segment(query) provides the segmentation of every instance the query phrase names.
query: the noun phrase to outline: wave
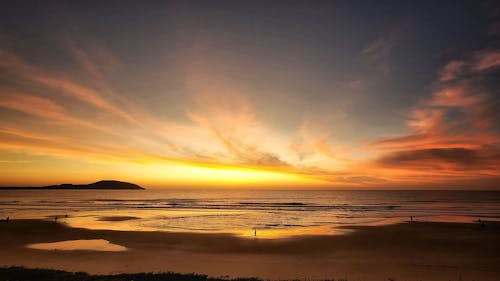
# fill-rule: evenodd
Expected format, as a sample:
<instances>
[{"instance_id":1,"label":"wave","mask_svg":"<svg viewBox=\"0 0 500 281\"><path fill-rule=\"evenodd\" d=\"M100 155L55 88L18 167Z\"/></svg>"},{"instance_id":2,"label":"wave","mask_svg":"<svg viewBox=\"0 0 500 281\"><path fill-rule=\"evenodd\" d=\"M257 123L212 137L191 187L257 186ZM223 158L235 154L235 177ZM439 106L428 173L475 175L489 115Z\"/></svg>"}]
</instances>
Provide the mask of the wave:
<instances>
[{"instance_id":1,"label":"wave","mask_svg":"<svg viewBox=\"0 0 500 281\"><path fill-rule=\"evenodd\" d=\"M259 202L241 202L238 204L245 205L273 205L296 206L303 206L307 205L307 204L299 202L279 202L275 203Z\"/></svg>"}]
</instances>

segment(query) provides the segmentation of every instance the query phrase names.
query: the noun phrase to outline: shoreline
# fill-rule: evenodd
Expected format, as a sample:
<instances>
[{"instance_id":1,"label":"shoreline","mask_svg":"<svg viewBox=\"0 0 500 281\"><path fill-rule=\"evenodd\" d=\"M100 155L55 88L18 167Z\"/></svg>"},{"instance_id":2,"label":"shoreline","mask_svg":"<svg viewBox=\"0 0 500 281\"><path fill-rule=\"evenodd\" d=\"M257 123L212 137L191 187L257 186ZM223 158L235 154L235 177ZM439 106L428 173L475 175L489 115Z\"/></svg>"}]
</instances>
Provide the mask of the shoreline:
<instances>
[{"instance_id":1,"label":"shoreline","mask_svg":"<svg viewBox=\"0 0 500 281\"><path fill-rule=\"evenodd\" d=\"M210 276L255 277L266 279L313 279L384 280L391 278L395 280L458 280L458 275L464 280L500 280L500 222L487 222L483 229L478 224L426 222L403 223L379 226L349 226L353 231L340 235L308 235L271 239L250 239L227 234L220 234L137 231L95 230L69 227L60 223L38 220L14 220L9 223L0 223L0 266L22 266L30 268L44 268L87 272L93 274L131 273L144 272L172 272L205 274ZM79 239L102 239L126 247L128 251L120 252L38 250L25 248L26 244L56 242Z\"/></svg>"}]
</instances>

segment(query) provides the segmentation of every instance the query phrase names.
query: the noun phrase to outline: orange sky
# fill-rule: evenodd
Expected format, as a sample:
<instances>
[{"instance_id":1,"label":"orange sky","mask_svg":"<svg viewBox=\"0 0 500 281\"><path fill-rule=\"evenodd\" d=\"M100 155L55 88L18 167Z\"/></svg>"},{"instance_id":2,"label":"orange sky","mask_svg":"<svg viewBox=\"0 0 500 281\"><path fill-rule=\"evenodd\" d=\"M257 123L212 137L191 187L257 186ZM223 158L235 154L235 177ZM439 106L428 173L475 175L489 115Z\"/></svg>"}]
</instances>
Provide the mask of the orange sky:
<instances>
[{"instance_id":1,"label":"orange sky","mask_svg":"<svg viewBox=\"0 0 500 281\"><path fill-rule=\"evenodd\" d=\"M500 187L500 145L497 78L500 65L500 50L488 42L498 40L498 33L488 33L475 44L434 57L418 46L412 46L397 22L381 25L377 36L368 36L370 29L357 31L363 39L340 37L324 26L324 31L313 29L322 24L311 14L301 14L294 28L311 41L303 42L294 34L283 31L280 20L254 22L253 29L247 29L248 21L240 20L232 27L218 23L233 20L233 14L223 14L222 19L210 17L217 9L181 6L171 8L178 12L170 23L160 16L157 25L165 28L156 30L147 19L125 31L106 21L106 8L97 9L96 22L90 21L91 14L82 7L64 7L34 12L44 19L40 27L13 25L7 17L1 22L0 39L0 185L41 185L65 182L84 183L105 179L129 181L148 187L204 187L402 189L452 188L488 189ZM326 35L347 41L332 41L325 46L312 43ZM403 76L402 72L414 67L424 78ZM324 62L329 50L341 54L329 63ZM418 63L407 63L408 54L421 58ZM99 28L114 28L116 32L100 34ZM236 10L243 19L248 10ZM115 21L126 21L126 12ZM132 34L141 40L129 40ZM467 39L456 37L454 43ZM282 21L291 21L286 14ZM346 51L342 44L352 46Z\"/></svg>"}]
</instances>

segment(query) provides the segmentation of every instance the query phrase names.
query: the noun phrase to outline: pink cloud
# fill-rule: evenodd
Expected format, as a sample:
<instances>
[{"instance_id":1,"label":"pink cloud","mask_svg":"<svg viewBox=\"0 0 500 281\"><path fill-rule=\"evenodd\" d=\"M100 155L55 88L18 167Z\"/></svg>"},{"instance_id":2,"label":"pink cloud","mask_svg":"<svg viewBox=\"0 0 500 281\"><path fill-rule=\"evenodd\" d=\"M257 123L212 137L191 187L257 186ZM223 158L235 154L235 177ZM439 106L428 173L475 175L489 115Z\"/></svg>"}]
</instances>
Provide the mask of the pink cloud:
<instances>
[{"instance_id":1,"label":"pink cloud","mask_svg":"<svg viewBox=\"0 0 500 281\"><path fill-rule=\"evenodd\" d=\"M0 49L0 66L7 70L16 74L24 79L36 82L54 89L62 90L61 92L67 95L78 99L104 111L120 117L133 123L139 124L140 122L129 113L125 111L118 106L113 104L104 98L102 94L88 87L83 86L66 78L59 76L53 75L44 70L29 64L13 54Z\"/></svg>"},{"instance_id":2,"label":"pink cloud","mask_svg":"<svg viewBox=\"0 0 500 281\"><path fill-rule=\"evenodd\" d=\"M484 51L480 51L476 53L474 62L472 68L475 71L483 71L491 69L500 66L500 50L488 50Z\"/></svg>"},{"instance_id":3,"label":"pink cloud","mask_svg":"<svg viewBox=\"0 0 500 281\"><path fill-rule=\"evenodd\" d=\"M446 81L453 80L459 76L464 70L464 69L467 65L467 63L463 61L459 60L452 60L440 70L440 80L442 81Z\"/></svg>"},{"instance_id":4,"label":"pink cloud","mask_svg":"<svg viewBox=\"0 0 500 281\"><path fill-rule=\"evenodd\" d=\"M463 76L474 74L478 74L482 72L490 70L500 66L500 50L494 49L489 49L478 51L460 60L452 60L442 68L439 72L439 80L443 82L455 80L459 79Z\"/></svg>"},{"instance_id":5,"label":"pink cloud","mask_svg":"<svg viewBox=\"0 0 500 281\"><path fill-rule=\"evenodd\" d=\"M4 91L0 91L0 107L8 108L44 119L46 121L52 122L59 125L77 125L102 130L106 129L102 126L89 121L72 116L62 107L49 99L31 95L17 92Z\"/></svg>"},{"instance_id":6,"label":"pink cloud","mask_svg":"<svg viewBox=\"0 0 500 281\"><path fill-rule=\"evenodd\" d=\"M435 180L440 179L466 176L474 178L480 178L486 176L500 176L500 136L493 130L494 118L491 113L495 111L491 96L475 87L474 80L461 80L461 74L485 71L497 65L496 56L488 52L467 61L452 61L442 69L439 79L445 83L429 97L421 101L417 106L410 110L408 124L411 132L403 136L381 139L371 144L379 155L373 161L375 168L406 171L407 173L426 172L434 175Z\"/></svg>"}]
</instances>

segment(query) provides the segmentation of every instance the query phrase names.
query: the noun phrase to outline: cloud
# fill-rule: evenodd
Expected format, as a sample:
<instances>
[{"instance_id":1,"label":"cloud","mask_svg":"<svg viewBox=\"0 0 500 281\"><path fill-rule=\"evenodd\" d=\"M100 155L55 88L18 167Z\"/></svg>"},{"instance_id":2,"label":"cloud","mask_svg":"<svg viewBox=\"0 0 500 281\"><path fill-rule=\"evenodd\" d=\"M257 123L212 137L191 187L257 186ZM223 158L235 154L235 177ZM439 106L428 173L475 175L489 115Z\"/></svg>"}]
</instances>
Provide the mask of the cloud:
<instances>
[{"instance_id":1,"label":"cloud","mask_svg":"<svg viewBox=\"0 0 500 281\"><path fill-rule=\"evenodd\" d=\"M266 166L287 166L288 164L279 159L277 155L263 150L260 146L260 142L259 138L263 137L262 128L261 124L258 120L250 102L244 95L232 92L232 94L218 92L215 94L208 91L206 92L197 94L194 98L194 107L188 111L188 117L202 128L210 132L214 140L220 144L227 153L223 158L238 164Z\"/></svg>"},{"instance_id":2,"label":"cloud","mask_svg":"<svg viewBox=\"0 0 500 281\"><path fill-rule=\"evenodd\" d=\"M339 145L334 143L334 125L345 118L345 114L341 111L337 112L334 112L318 114L307 114L304 116L296 137L291 142L288 147L291 151L297 155L298 162L304 164L311 163L315 163L315 165L320 165L330 166L333 159L335 162L342 161L348 161L346 155L348 149L344 146Z\"/></svg>"},{"instance_id":3,"label":"cloud","mask_svg":"<svg viewBox=\"0 0 500 281\"><path fill-rule=\"evenodd\" d=\"M0 49L0 67L8 71L16 74L23 79L39 83L50 88L57 90L61 90L61 93L73 97L93 106L104 111L129 121L130 122L138 124L140 122L129 113L108 101L98 92L88 87L86 87L68 79L48 73L48 71L29 64L13 54Z\"/></svg>"},{"instance_id":4,"label":"cloud","mask_svg":"<svg viewBox=\"0 0 500 281\"><path fill-rule=\"evenodd\" d=\"M394 44L392 38L386 37L381 37L371 42L365 47L359 53L362 58L364 58L372 64L373 64L378 72L382 74L387 74L390 70L388 61L392 50L394 46Z\"/></svg>"},{"instance_id":5,"label":"cloud","mask_svg":"<svg viewBox=\"0 0 500 281\"><path fill-rule=\"evenodd\" d=\"M451 61L439 70L439 80L445 82L463 78L472 75L476 75L481 73L487 71L494 69L500 66L500 50L496 49L487 49L483 50L480 50L466 56L462 59L456 59Z\"/></svg>"},{"instance_id":6,"label":"cloud","mask_svg":"<svg viewBox=\"0 0 500 281\"><path fill-rule=\"evenodd\" d=\"M54 133L44 132L40 132L30 129L24 129L17 127L10 127L1 125L0 128L0 150L22 151L29 154L54 156L60 158L69 158L95 162L162 163L166 162L171 163L175 162L182 163L187 163L184 161L180 161L166 157L157 152L151 152L143 148L130 146L126 143L108 142L94 136L90 139L83 138L63 132Z\"/></svg>"},{"instance_id":7,"label":"cloud","mask_svg":"<svg viewBox=\"0 0 500 281\"><path fill-rule=\"evenodd\" d=\"M404 136L379 140L371 144L383 155L374 161L377 165L399 169L413 170L418 169L430 170L471 171L494 170L499 167L497 143L500 144L500 138L485 125L491 123L488 116L483 117L482 113L486 111L487 105L485 98L475 95L470 96L462 94L458 96L445 94L437 92L432 98L419 108L412 110L411 119L408 123L414 130L411 134ZM449 115L457 110L462 111L466 115L458 119L453 119Z\"/></svg>"},{"instance_id":8,"label":"cloud","mask_svg":"<svg viewBox=\"0 0 500 281\"><path fill-rule=\"evenodd\" d=\"M431 97L423 101L416 107L411 110L409 114L408 125L413 131L409 135L378 140L373 143L376 147L401 149L405 146L427 148L434 145L438 148L442 146L446 147L453 146L480 144L493 140L497 137L491 132L492 126L496 121L495 116L490 114L493 109L494 103L491 102L492 97L477 91L471 86L464 83L444 88L433 93Z\"/></svg>"},{"instance_id":9,"label":"cloud","mask_svg":"<svg viewBox=\"0 0 500 281\"><path fill-rule=\"evenodd\" d=\"M0 107L18 112L0 122L0 150L24 152L30 155L48 155L58 158L67 158L95 162L107 162L174 163L179 165L220 167L224 168L241 167L295 173L293 165L280 159L283 154L272 149L279 146L272 131L268 130L257 117L257 113L245 95L238 92L227 90L228 85L198 85L193 89L193 104L186 109L189 120L175 122L147 114L129 105L123 94L115 92L112 85L106 79L107 72L114 71L119 64L109 54L70 44L68 51L72 54L83 71L83 77L70 78L65 74L55 73L44 67L33 64L11 52L0 49L0 70L14 78L17 85L23 87L23 91L0 90Z\"/></svg>"},{"instance_id":10,"label":"cloud","mask_svg":"<svg viewBox=\"0 0 500 281\"><path fill-rule=\"evenodd\" d=\"M103 127L92 122L82 119L74 117L67 113L64 108L49 99L23 93L8 91L4 90L0 90L0 107L3 107L25 113L59 125L76 125L83 126L95 129L104 130Z\"/></svg>"},{"instance_id":11,"label":"cloud","mask_svg":"<svg viewBox=\"0 0 500 281\"><path fill-rule=\"evenodd\" d=\"M476 53L474 57L475 60L471 68L475 71L483 71L495 68L500 66L500 50L484 50Z\"/></svg>"},{"instance_id":12,"label":"cloud","mask_svg":"<svg viewBox=\"0 0 500 281\"><path fill-rule=\"evenodd\" d=\"M363 49L361 50L360 54L373 60L374 61L378 61L386 59L389 55L393 47L393 43L387 39L385 38L379 38L373 41Z\"/></svg>"},{"instance_id":13,"label":"cloud","mask_svg":"<svg viewBox=\"0 0 500 281\"><path fill-rule=\"evenodd\" d=\"M186 89L182 94L190 95L191 103L185 108L186 116L180 116L176 122L141 112L109 83L107 76L118 68L119 64L111 54L74 44L68 50L83 71L83 77L77 78L51 72L9 52L0 50L0 68L17 78L16 84L33 88L23 91L0 91L0 107L17 112L0 121L0 143L1 149L96 161L175 163L183 165L229 168L241 167L293 174L297 176L321 180L325 185L349 187L395 186L399 184L430 183L453 179L493 177L499 173L500 139L494 129L496 124L494 95L481 87L481 81L474 78L496 68L499 64L497 53L493 50L479 51L452 61L443 66L429 96L410 109L407 116L407 133L382 138L371 142L368 149L353 143L342 144L338 139L341 126L352 126L343 110L332 109L331 102L325 99L292 128L277 128L260 114L258 106L250 97L257 96L238 87L239 80L221 78L210 64L195 64L182 84ZM393 39L381 38L373 41L360 51L360 56L376 67L388 71L387 63L394 47ZM369 85L359 79L348 83L347 89L368 89ZM31 123L14 123L25 116L31 117ZM101 130L97 134L86 129Z\"/></svg>"},{"instance_id":14,"label":"cloud","mask_svg":"<svg viewBox=\"0 0 500 281\"><path fill-rule=\"evenodd\" d=\"M64 156L96 160L121 159L125 161L136 161L132 159L152 158L149 155L161 153L150 153L165 139L159 134L155 131L160 125L168 125L168 122L154 118L143 118L148 116L144 114L126 110L118 105L124 103L122 96L120 104L112 102L114 96L117 101L119 95L111 91L94 89L103 88L108 85L99 71L108 69L108 66L96 67L94 83L81 84L68 78L61 74L55 74L42 67L38 67L7 51L0 49L0 70L12 74L16 84L23 86L24 91L5 89L0 89L0 107L17 112L16 114L11 114L0 123L3 128L9 127L8 132L3 131L3 136L0 140L2 148L6 148L60 157ZM83 60L87 60L85 70L90 73L94 63L88 53ZM161 155L156 155L155 159L165 160ZM123 152L117 151L119 147L123 147ZM44 138L36 137L43 134Z\"/></svg>"},{"instance_id":15,"label":"cloud","mask_svg":"<svg viewBox=\"0 0 500 281\"><path fill-rule=\"evenodd\" d=\"M440 109L445 113L449 113L450 110L457 109L465 113L470 126L468 130L483 130L489 128L495 121L494 116L489 113L494 111L489 102L492 98L480 92L480 90L474 89L474 86L463 83L456 86L447 87L435 93L430 101L428 101L428 106Z\"/></svg>"},{"instance_id":16,"label":"cloud","mask_svg":"<svg viewBox=\"0 0 500 281\"><path fill-rule=\"evenodd\" d=\"M458 76L462 73L467 65L468 64L464 61L458 60L453 60L447 64L439 71L440 79L442 81L447 81L455 79Z\"/></svg>"},{"instance_id":17,"label":"cloud","mask_svg":"<svg viewBox=\"0 0 500 281\"><path fill-rule=\"evenodd\" d=\"M439 148L415 150L409 150L396 152L385 155L376 161L380 164L389 167L400 167L416 169L434 170L450 170L463 171L472 170L491 171L498 175L497 169L500 165L500 145L486 145L477 149L461 148Z\"/></svg>"},{"instance_id":18,"label":"cloud","mask_svg":"<svg viewBox=\"0 0 500 281\"><path fill-rule=\"evenodd\" d=\"M107 85L106 81L103 79L106 73L115 73L119 69L121 65L117 58L110 53L96 45L91 45L91 47L83 48L84 43L77 43L68 39L69 43L70 49L73 55L85 71L93 77L94 79ZM89 46L86 43L85 46Z\"/></svg>"},{"instance_id":19,"label":"cloud","mask_svg":"<svg viewBox=\"0 0 500 281\"><path fill-rule=\"evenodd\" d=\"M478 179L488 176L500 176L500 138L495 127L498 122L498 117L496 113L496 97L484 85L483 74L488 70L500 65L497 51L490 50L477 52L463 60L452 60L439 71L439 82L435 84L436 90L428 97L422 100L409 112L407 122L410 132L405 135L380 139L372 142L371 146L379 156L372 161L374 168L388 169L394 171L400 170L410 174L427 173L427 177L436 181L442 179L451 180L463 177L470 177Z\"/></svg>"}]
</instances>

